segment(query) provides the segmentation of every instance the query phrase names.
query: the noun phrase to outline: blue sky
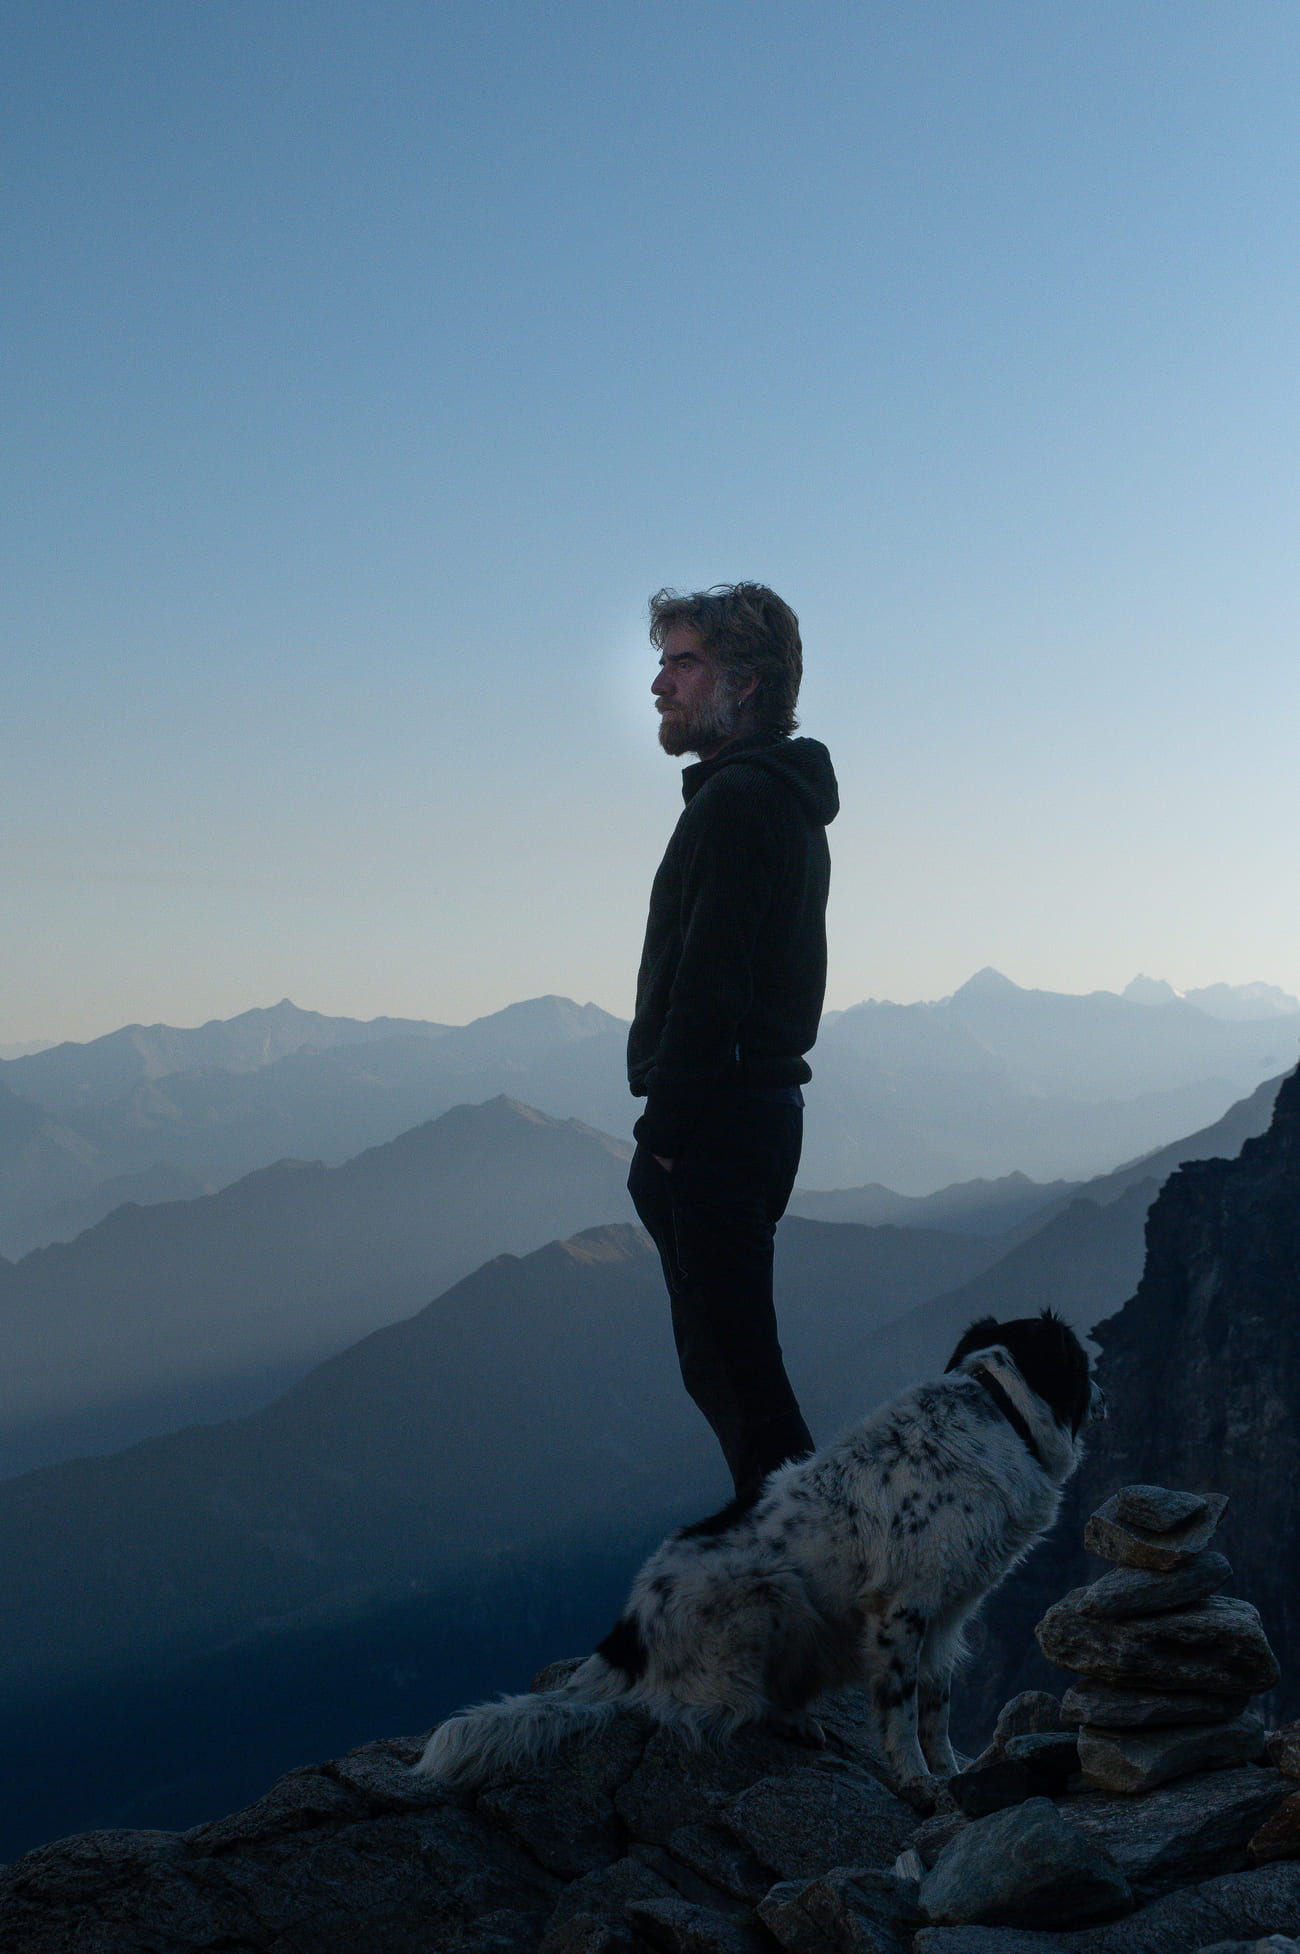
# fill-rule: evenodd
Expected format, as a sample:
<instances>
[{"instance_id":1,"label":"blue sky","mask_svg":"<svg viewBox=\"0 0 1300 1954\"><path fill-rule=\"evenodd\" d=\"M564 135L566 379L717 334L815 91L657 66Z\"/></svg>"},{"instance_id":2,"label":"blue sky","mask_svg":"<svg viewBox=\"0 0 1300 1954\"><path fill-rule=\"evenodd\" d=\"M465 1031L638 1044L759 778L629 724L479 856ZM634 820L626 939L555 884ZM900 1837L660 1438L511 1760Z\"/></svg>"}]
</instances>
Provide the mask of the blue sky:
<instances>
[{"instance_id":1,"label":"blue sky","mask_svg":"<svg viewBox=\"0 0 1300 1954\"><path fill-rule=\"evenodd\" d=\"M94 1035L131 1020L193 1023L289 997L319 1011L459 1020L550 990L628 1011L650 877L678 807L675 766L656 749L644 607L651 590L760 577L796 606L805 638L804 732L827 740L839 773L829 1004L943 996L985 963L1032 987L1120 989L1139 969L1184 987L1261 978L1300 992L1295 744L1300 563L1300 13L1291 0L979 4L378 4L10 0L0 28L5 444L0 588L5 758L0 778L0 1040Z\"/></svg>"}]
</instances>

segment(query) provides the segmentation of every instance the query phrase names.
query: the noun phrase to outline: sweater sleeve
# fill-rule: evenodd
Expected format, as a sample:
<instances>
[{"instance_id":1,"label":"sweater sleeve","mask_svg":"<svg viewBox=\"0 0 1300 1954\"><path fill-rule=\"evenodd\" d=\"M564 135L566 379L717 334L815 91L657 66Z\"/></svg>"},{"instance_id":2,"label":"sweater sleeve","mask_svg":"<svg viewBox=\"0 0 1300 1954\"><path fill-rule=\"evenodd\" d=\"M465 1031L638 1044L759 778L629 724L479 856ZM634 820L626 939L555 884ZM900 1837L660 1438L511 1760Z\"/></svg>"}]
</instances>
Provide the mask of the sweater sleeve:
<instances>
[{"instance_id":1,"label":"sweater sleeve","mask_svg":"<svg viewBox=\"0 0 1300 1954\"><path fill-rule=\"evenodd\" d=\"M736 769L718 777L715 792L696 797L697 816L683 836L680 917L681 949L654 1065L649 1078L645 1111L633 1127L636 1139L652 1153L672 1158L685 1146L710 1090L734 1058L739 1030L753 1002L753 961L755 945L784 856L781 824L772 819L766 783Z\"/></svg>"}]
</instances>

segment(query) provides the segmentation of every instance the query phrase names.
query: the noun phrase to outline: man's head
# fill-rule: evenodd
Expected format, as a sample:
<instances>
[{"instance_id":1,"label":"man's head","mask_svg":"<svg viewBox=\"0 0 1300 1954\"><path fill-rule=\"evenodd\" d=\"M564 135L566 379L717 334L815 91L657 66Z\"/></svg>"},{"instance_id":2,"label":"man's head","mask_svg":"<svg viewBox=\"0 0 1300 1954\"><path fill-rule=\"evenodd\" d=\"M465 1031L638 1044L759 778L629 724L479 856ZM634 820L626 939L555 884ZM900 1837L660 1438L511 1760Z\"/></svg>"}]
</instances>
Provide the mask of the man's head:
<instances>
[{"instance_id":1,"label":"man's head","mask_svg":"<svg viewBox=\"0 0 1300 1954\"><path fill-rule=\"evenodd\" d=\"M697 752L707 756L733 738L758 732L774 738L788 735L797 725L795 710L802 673L802 651L797 616L770 588L747 582L686 595L662 589L650 601L650 640L661 653L661 671L654 685L661 709L660 742L670 754ZM701 654L701 663L693 668L689 655L693 647Z\"/></svg>"}]
</instances>

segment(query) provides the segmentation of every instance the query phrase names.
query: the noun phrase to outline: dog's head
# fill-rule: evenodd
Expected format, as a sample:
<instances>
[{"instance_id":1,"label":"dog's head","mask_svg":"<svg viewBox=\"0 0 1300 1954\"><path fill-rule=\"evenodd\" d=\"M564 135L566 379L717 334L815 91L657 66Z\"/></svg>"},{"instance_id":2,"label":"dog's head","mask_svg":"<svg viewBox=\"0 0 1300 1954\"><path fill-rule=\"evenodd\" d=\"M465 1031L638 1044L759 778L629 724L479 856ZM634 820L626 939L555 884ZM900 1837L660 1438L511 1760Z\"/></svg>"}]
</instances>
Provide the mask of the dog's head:
<instances>
[{"instance_id":1,"label":"dog's head","mask_svg":"<svg viewBox=\"0 0 1300 1954\"><path fill-rule=\"evenodd\" d=\"M1051 1408L1060 1424L1068 1426L1074 1436L1086 1420L1106 1417L1104 1395L1091 1376L1088 1355L1070 1325L1048 1308L1040 1316L1000 1323L991 1316L978 1320L965 1333L945 1368L950 1373L968 1357L983 1350L1001 1347L1010 1357L1028 1387Z\"/></svg>"}]
</instances>

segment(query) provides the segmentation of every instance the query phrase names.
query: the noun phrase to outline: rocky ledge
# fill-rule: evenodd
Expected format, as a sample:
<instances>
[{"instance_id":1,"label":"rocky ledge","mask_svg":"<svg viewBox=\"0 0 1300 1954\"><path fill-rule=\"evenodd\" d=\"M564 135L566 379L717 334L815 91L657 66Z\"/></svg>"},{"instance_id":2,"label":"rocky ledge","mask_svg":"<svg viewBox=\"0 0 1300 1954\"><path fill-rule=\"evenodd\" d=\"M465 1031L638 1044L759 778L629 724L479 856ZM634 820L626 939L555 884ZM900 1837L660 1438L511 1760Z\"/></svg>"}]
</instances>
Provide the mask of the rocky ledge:
<instances>
[{"instance_id":1,"label":"rocky ledge","mask_svg":"<svg viewBox=\"0 0 1300 1954\"><path fill-rule=\"evenodd\" d=\"M1080 1730L1105 1729L1106 1687L1121 1691L1126 1732L1141 1730L1137 1705L1188 1709L1260 1686L1267 1664L1259 1657L1215 1692L1198 1676L1172 1691L1154 1682L1085 1682L1082 1709L1036 1691L1007 1704L988 1750L942 1792L938 1809L923 1818L890 1787L864 1700L851 1692L819 1710L829 1741L817 1752L756 1731L721 1749L695 1749L630 1712L540 1770L471 1796L411 1775L425 1736L377 1742L338 1760L292 1772L247 1810L183 1833L108 1830L47 1845L0 1872L0 1948L29 1954L489 1954L996 1954L1180 1954L1260 1948L1300 1951L1300 1724L1252 1738L1250 1762L1233 1751L1196 1754L1162 1782L1111 1790L1081 1769ZM1070 1598L1074 1625L1173 1615L1209 1605L1227 1571L1191 1528L1176 1542L1177 1564L1103 1577L1101 1599ZM1128 1488L1116 1523L1155 1530L1150 1488ZM561 1664L536 1681L544 1688L570 1667Z\"/></svg>"}]
</instances>

